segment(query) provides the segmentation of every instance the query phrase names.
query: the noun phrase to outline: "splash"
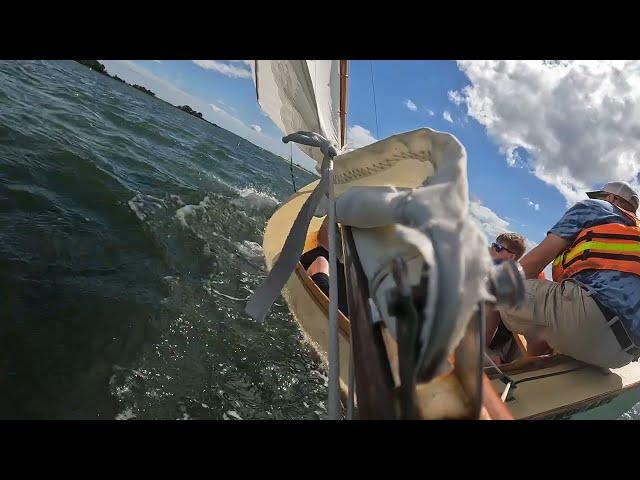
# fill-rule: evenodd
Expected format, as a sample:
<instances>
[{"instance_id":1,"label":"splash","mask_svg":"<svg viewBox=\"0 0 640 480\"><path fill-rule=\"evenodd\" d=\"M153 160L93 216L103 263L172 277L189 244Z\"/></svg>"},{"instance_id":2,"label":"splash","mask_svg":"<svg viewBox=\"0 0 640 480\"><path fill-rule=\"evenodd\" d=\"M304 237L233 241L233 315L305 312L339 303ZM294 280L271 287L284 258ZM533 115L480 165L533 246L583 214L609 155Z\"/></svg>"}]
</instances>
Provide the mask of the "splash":
<instances>
[{"instance_id":1,"label":"splash","mask_svg":"<svg viewBox=\"0 0 640 480\"><path fill-rule=\"evenodd\" d=\"M264 258L264 252L261 245L255 242L247 240L245 240L240 243L237 243L236 246L240 254L252 264L258 266L262 266Z\"/></svg>"},{"instance_id":2,"label":"splash","mask_svg":"<svg viewBox=\"0 0 640 480\"><path fill-rule=\"evenodd\" d=\"M145 195L139 193L127 202L131 209L141 221L145 221L149 217L154 215L159 210L166 208L166 204L164 200L158 198L150 195Z\"/></svg>"},{"instance_id":3,"label":"splash","mask_svg":"<svg viewBox=\"0 0 640 480\"><path fill-rule=\"evenodd\" d=\"M256 210L268 210L273 209L278 206L280 202L268 192L258 190L251 187L241 189L238 193L239 197L231 201L233 204L240 208L248 208Z\"/></svg>"}]
</instances>

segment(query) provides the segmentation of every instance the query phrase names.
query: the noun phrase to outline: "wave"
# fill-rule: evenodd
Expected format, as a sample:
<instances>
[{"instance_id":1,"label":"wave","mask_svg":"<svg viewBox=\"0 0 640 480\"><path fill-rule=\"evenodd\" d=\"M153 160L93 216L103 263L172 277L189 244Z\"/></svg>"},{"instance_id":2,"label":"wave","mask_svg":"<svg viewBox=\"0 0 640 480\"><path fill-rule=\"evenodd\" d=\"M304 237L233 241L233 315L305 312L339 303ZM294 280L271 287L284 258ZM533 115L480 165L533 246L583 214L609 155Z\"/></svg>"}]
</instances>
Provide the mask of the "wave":
<instances>
[{"instance_id":1,"label":"wave","mask_svg":"<svg viewBox=\"0 0 640 480\"><path fill-rule=\"evenodd\" d=\"M272 210L280 204L279 200L277 199L268 192L255 189L252 187L246 187L238 191L239 197L231 201L231 203L241 208L247 207L252 209L261 210Z\"/></svg>"}]
</instances>

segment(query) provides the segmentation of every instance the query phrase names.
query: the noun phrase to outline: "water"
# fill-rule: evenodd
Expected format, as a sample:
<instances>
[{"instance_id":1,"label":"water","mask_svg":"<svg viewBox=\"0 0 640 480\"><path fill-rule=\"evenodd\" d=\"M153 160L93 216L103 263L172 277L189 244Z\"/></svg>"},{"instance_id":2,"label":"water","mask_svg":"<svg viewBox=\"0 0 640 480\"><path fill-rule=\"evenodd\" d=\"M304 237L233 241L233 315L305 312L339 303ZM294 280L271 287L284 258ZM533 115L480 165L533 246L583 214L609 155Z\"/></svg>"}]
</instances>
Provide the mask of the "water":
<instances>
[{"instance_id":1,"label":"water","mask_svg":"<svg viewBox=\"0 0 640 480\"><path fill-rule=\"evenodd\" d=\"M289 165L279 158L222 129L210 125L145 94L73 62L0 62L0 293L0 418L95 419L282 419L323 418L325 414L326 382L281 298L264 325L257 325L243 314L244 302L264 277L261 243L264 224L279 203L292 193ZM314 178L297 171L296 185L304 185Z\"/></svg>"},{"instance_id":2,"label":"water","mask_svg":"<svg viewBox=\"0 0 640 480\"><path fill-rule=\"evenodd\" d=\"M289 166L279 158L222 129L210 125L130 87L72 62L0 62L0 419L316 419L325 417L326 380L280 298L264 325L257 325L243 314L244 301L264 278L261 243L264 224L279 203L292 193ZM298 170L295 184L304 185L314 178ZM640 418L640 403L620 418Z\"/></svg>"}]
</instances>

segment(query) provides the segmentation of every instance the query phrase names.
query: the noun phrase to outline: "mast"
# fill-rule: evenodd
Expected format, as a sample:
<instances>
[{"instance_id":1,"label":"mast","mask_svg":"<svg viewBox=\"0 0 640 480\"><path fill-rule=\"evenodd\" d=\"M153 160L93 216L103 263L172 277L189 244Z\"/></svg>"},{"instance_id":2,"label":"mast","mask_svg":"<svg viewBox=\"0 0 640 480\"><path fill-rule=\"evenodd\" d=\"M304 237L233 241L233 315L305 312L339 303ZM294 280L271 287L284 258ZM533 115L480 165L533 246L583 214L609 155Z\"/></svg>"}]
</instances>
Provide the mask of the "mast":
<instances>
[{"instance_id":1,"label":"mast","mask_svg":"<svg viewBox=\"0 0 640 480\"><path fill-rule=\"evenodd\" d=\"M340 123L340 148L343 148L346 142L346 114L348 79L348 60L340 60L340 107L339 111Z\"/></svg>"}]
</instances>

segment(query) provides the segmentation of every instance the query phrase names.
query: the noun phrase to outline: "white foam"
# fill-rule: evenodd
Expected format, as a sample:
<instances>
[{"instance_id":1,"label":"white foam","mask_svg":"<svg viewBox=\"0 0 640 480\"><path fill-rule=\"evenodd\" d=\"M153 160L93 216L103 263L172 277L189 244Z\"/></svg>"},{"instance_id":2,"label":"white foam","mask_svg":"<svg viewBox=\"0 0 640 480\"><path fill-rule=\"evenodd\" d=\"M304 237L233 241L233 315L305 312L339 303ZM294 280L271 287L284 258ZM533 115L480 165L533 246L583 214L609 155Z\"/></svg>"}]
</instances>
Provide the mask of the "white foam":
<instances>
[{"instance_id":1,"label":"white foam","mask_svg":"<svg viewBox=\"0 0 640 480\"><path fill-rule=\"evenodd\" d=\"M165 202L161 199L148 195L144 195L139 193L127 202L131 209L142 222L155 211L166 207Z\"/></svg>"},{"instance_id":2,"label":"white foam","mask_svg":"<svg viewBox=\"0 0 640 480\"><path fill-rule=\"evenodd\" d=\"M211 205L209 196L205 196L203 200L197 205L186 205L176 210L175 216L184 227L187 228L189 227L187 220L188 217L192 216L198 212L196 211L204 211L206 207Z\"/></svg>"},{"instance_id":3,"label":"white foam","mask_svg":"<svg viewBox=\"0 0 640 480\"><path fill-rule=\"evenodd\" d=\"M230 410L223 414L223 418L224 420L228 420L230 419L229 416L238 420L242 420L242 419L239 414L235 411L234 410Z\"/></svg>"},{"instance_id":4,"label":"white foam","mask_svg":"<svg viewBox=\"0 0 640 480\"><path fill-rule=\"evenodd\" d=\"M193 215L198 207L193 205L187 205L180 208L176 211L175 216L184 227L188 227L187 217Z\"/></svg>"},{"instance_id":5,"label":"white foam","mask_svg":"<svg viewBox=\"0 0 640 480\"><path fill-rule=\"evenodd\" d=\"M185 204L185 203L180 196L173 194L169 196L177 205L184 206Z\"/></svg>"},{"instance_id":6,"label":"white foam","mask_svg":"<svg viewBox=\"0 0 640 480\"><path fill-rule=\"evenodd\" d=\"M238 250L244 257L253 262L261 261L264 257L264 253L261 245L255 242L245 240L240 243L237 243L236 246Z\"/></svg>"},{"instance_id":7,"label":"white foam","mask_svg":"<svg viewBox=\"0 0 640 480\"><path fill-rule=\"evenodd\" d=\"M280 202L273 196L266 192L260 191L250 187L241 189L238 193L240 197L233 200L232 203L237 206L242 207L246 207L258 209L269 209L274 208L279 205Z\"/></svg>"},{"instance_id":8,"label":"white foam","mask_svg":"<svg viewBox=\"0 0 640 480\"><path fill-rule=\"evenodd\" d=\"M127 420L131 419L136 418L136 416L133 412L131 408L127 408L127 409L120 413L116 415L115 420Z\"/></svg>"}]
</instances>

